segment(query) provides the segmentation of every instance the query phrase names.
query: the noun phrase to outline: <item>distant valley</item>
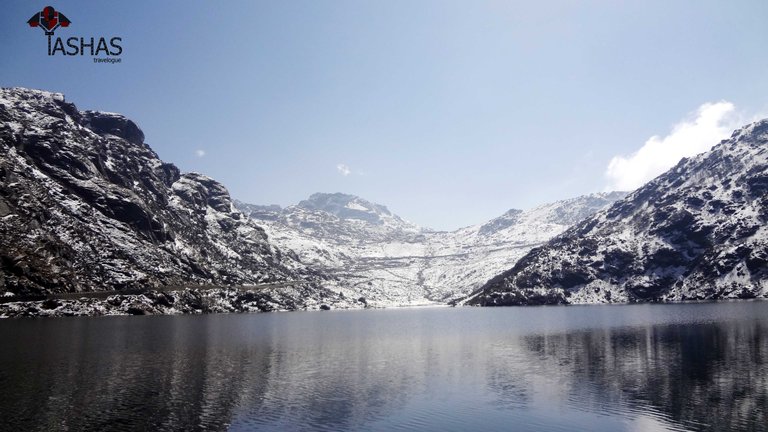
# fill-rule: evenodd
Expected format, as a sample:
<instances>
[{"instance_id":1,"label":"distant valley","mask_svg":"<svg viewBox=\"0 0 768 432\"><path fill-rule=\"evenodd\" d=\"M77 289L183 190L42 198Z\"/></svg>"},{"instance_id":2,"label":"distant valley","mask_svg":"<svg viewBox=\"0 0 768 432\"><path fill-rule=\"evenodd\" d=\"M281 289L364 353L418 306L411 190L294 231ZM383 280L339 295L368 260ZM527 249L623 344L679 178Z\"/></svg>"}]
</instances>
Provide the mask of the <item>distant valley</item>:
<instances>
[{"instance_id":1,"label":"distant valley","mask_svg":"<svg viewBox=\"0 0 768 432\"><path fill-rule=\"evenodd\" d=\"M390 212L386 207L352 195L317 193L296 205L285 208L248 204L236 201L235 205L265 229L269 238L281 248L295 252L303 263L333 277L334 289L353 297L365 297L370 304L379 306L414 305L453 302L467 295L496 275L509 268L534 247L541 245L567 228L625 195L621 192L593 194L543 205L527 211L514 209L488 222L448 232L435 231L417 226Z\"/></svg>"}]
</instances>

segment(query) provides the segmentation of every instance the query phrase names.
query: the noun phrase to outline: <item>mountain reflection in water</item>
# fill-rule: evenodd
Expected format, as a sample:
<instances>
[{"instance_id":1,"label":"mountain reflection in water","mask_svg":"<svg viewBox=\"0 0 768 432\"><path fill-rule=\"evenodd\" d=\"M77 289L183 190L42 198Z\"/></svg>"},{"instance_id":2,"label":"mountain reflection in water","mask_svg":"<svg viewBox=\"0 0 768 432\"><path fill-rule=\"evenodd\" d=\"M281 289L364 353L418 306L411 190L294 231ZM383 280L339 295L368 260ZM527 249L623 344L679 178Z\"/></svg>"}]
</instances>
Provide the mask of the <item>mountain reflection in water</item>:
<instances>
[{"instance_id":1,"label":"mountain reflection in water","mask_svg":"<svg viewBox=\"0 0 768 432\"><path fill-rule=\"evenodd\" d=\"M225 315L40 319L0 321L0 430L465 430L469 429L514 430L766 430L768 419L768 301L712 304L504 308L500 309L450 308Z\"/></svg>"}]
</instances>

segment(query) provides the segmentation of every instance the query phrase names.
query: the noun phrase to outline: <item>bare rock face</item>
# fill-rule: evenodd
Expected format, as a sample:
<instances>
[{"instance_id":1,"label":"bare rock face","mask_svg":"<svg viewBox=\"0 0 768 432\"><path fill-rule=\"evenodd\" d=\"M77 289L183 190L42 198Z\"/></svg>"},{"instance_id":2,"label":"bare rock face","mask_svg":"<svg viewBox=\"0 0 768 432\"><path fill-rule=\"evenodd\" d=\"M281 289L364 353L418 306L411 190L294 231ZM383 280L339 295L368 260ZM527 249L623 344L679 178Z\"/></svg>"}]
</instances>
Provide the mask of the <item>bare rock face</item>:
<instances>
[{"instance_id":1,"label":"bare rock face","mask_svg":"<svg viewBox=\"0 0 768 432\"><path fill-rule=\"evenodd\" d=\"M144 134L134 122L119 114L93 111L86 111L81 114L81 124L100 135L108 134L120 137L133 144L141 145L144 141Z\"/></svg>"},{"instance_id":2,"label":"bare rock face","mask_svg":"<svg viewBox=\"0 0 768 432\"><path fill-rule=\"evenodd\" d=\"M582 221L541 247L534 249L507 271L494 278L469 298L467 303L487 306L527 304L669 301L768 297L768 123L767 119L744 127L706 153L682 161L675 167L611 206Z\"/></svg>"},{"instance_id":3,"label":"bare rock face","mask_svg":"<svg viewBox=\"0 0 768 432\"><path fill-rule=\"evenodd\" d=\"M196 173L182 174L174 165L162 162L144 141L144 134L134 122L118 114L78 110L60 94L17 88L0 90L0 294L6 297L64 292L115 290L181 284L247 284L313 278L312 274L290 254L284 254L269 242L264 230L234 207L226 188L214 180Z\"/></svg>"}]
</instances>

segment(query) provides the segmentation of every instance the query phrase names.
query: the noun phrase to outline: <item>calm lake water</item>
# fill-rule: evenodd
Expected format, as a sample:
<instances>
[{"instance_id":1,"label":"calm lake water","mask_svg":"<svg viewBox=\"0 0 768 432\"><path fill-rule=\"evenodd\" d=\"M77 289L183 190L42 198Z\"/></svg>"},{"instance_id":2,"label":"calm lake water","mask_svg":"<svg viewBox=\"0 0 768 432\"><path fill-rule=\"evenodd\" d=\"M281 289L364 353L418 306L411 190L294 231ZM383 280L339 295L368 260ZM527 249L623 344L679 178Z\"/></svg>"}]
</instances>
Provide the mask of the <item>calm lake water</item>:
<instances>
[{"instance_id":1,"label":"calm lake water","mask_svg":"<svg viewBox=\"0 0 768 432\"><path fill-rule=\"evenodd\" d=\"M237 430L438 430L597 431L768 430L768 301L711 304L497 308L442 308L228 315L26 319L0 321L0 430Z\"/></svg>"}]
</instances>

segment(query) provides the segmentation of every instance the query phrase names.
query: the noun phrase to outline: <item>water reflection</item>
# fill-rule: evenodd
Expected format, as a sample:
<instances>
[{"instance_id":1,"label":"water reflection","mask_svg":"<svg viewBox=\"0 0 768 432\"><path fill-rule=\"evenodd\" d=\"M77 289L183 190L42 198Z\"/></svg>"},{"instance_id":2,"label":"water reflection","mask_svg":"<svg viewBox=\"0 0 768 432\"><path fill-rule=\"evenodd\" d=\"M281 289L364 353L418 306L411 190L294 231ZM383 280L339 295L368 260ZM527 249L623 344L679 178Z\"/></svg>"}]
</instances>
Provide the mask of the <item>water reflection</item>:
<instances>
[{"instance_id":1,"label":"water reflection","mask_svg":"<svg viewBox=\"0 0 768 432\"><path fill-rule=\"evenodd\" d=\"M447 309L177 317L81 318L0 321L0 430L456 430L479 429L558 430L765 430L768 419L768 335L768 302L721 305L653 306L644 308L607 308Z\"/></svg>"},{"instance_id":2,"label":"water reflection","mask_svg":"<svg viewBox=\"0 0 768 432\"><path fill-rule=\"evenodd\" d=\"M215 320L164 319L161 326L145 325L125 320L72 319L68 320L40 320L27 327L21 323L9 323L16 331L12 341L5 340L3 345L16 347L1 354L1 373L3 390L0 401L5 421L22 429L53 430L224 430L240 397L260 390L259 381L266 375L245 373L251 370L268 371L269 344L246 345L234 351L217 342L219 334Z\"/></svg>"},{"instance_id":3,"label":"water reflection","mask_svg":"<svg viewBox=\"0 0 768 432\"><path fill-rule=\"evenodd\" d=\"M766 370L768 347L765 321L740 321L720 323L685 325L661 325L642 328L607 329L548 335L530 335L523 338L524 345L533 354L538 373L554 375L558 380L560 393L567 395L570 404L584 410L595 412L649 412L691 429L724 430L753 430L765 428L768 421L768 374Z\"/></svg>"}]
</instances>

